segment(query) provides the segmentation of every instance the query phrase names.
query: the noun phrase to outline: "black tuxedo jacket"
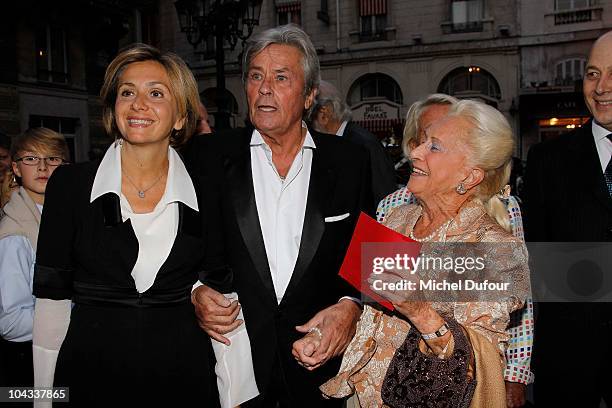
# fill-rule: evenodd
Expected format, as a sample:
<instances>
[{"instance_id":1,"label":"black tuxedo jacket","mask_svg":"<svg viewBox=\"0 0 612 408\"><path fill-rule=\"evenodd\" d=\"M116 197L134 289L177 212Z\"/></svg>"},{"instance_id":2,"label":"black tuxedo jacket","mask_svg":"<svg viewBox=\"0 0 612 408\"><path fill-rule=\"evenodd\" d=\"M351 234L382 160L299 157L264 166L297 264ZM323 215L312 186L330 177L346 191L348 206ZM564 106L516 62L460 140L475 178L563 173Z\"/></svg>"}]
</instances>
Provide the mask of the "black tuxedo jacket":
<instances>
[{"instance_id":1,"label":"black tuxedo jacket","mask_svg":"<svg viewBox=\"0 0 612 408\"><path fill-rule=\"evenodd\" d=\"M254 367L259 390L264 394L272 376L281 376L290 394L305 404L315 404L320 397L318 385L337 373L340 361L336 358L312 373L300 367L291 354L292 343L303 336L295 330L295 326L304 324L319 311L335 303L344 295L360 296L337 275L360 211L373 214L368 154L363 147L311 131L315 144L304 223L298 258L288 287L280 304L277 303L256 206L251 167L250 144L252 129L240 129L223 134L197 139L188 148L188 157L211 184L203 194L218 205L218 213L209 214L218 225L216 235L224 247L223 253L233 279L232 286L220 285L222 291L234 290L238 293L251 343ZM336 222L325 222L325 218L350 213L347 218ZM215 287L220 280L204 278L203 282ZM281 372L273 372L274 361L280 362ZM218 258L208 264L220 264Z\"/></svg>"},{"instance_id":2,"label":"black tuxedo jacket","mask_svg":"<svg viewBox=\"0 0 612 408\"><path fill-rule=\"evenodd\" d=\"M374 200L376 205L389 194L397 190L395 171L392 163L379 140L371 133L354 122L349 121L343 133L342 137L349 141L363 146L367 149L370 156L372 183L372 189Z\"/></svg>"},{"instance_id":3,"label":"black tuxedo jacket","mask_svg":"<svg viewBox=\"0 0 612 408\"><path fill-rule=\"evenodd\" d=\"M591 121L581 127L552 141L533 145L529 151L525 184L526 191L525 214L525 229L527 241L538 242L610 242L612 238L612 200L609 195L592 133Z\"/></svg>"}]
</instances>

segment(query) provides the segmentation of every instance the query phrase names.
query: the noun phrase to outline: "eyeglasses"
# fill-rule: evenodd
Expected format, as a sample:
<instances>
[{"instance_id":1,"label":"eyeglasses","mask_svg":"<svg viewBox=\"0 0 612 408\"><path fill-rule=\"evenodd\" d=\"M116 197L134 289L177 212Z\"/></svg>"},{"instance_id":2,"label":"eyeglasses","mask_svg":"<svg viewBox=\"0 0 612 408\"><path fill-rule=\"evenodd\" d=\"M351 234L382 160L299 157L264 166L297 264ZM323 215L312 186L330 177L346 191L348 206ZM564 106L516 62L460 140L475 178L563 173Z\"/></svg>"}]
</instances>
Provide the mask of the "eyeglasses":
<instances>
[{"instance_id":1,"label":"eyeglasses","mask_svg":"<svg viewBox=\"0 0 612 408\"><path fill-rule=\"evenodd\" d=\"M31 166L35 166L39 165L41 159L44 160L45 164L53 167L61 165L67 162L60 157L55 156L47 157L27 156L15 159L16 162L22 161L26 165Z\"/></svg>"}]
</instances>

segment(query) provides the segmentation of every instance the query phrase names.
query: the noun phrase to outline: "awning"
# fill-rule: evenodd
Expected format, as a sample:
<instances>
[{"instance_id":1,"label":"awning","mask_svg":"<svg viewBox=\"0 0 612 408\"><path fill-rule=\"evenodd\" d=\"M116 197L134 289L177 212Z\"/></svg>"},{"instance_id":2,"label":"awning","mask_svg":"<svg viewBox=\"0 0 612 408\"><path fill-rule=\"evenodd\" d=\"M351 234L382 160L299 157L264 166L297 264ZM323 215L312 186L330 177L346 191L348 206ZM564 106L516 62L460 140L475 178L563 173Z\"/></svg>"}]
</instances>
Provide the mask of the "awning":
<instances>
[{"instance_id":1,"label":"awning","mask_svg":"<svg viewBox=\"0 0 612 408\"><path fill-rule=\"evenodd\" d=\"M301 1L289 0L277 0L275 3L277 12L296 12L301 10Z\"/></svg>"},{"instance_id":2,"label":"awning","mask_svg":"<svg viewBox=\"0 0 612 408\"><path fill-rule=\"evenodd\" d=\"M387 7L386 0L360 0L360 16L384 15L387 14Z\"/></svg>"},{"instance_id":3,"label":"awning","mask_svg":"<svg viewBox=\"0 0 612 408\"><path fill-rule=\"evenodd\" d=\"M401 137L403 132L404 120L396 118L397 119L376 119L370 120L356 121L357 124L374 134L381 139L395 134L397 136Z\"/></svg>"}]
</instances>

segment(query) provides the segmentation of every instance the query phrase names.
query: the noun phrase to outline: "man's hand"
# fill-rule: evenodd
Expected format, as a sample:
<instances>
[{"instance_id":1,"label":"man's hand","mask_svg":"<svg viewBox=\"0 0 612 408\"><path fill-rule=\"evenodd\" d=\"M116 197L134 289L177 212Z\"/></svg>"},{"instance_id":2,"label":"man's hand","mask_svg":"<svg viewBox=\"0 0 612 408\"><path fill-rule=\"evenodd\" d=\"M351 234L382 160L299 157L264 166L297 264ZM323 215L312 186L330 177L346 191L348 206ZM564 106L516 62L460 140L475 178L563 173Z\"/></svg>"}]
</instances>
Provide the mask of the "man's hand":
<instances>
[{"instance_id":1,"label":"man's hand","mask_svg":"<svg viewBox=\"0 0 612 408\"><path fill-rule=\"evenodd\" d=\"M211 338L230 346L230 340L223 336L240 326L244 321L236 319L240 310L240 306L237 300L231 301L222 294L210 288L205 285L201 285L192 292L191 298L192 302L195 307L196 315L200 326Z\"/></svg>"},{"instance_id":2,"label":"man's hand","mask_svg":"<svg viewBox=\"0 0 612 408\"><path fill-rule=\"evenodd\" d=\"M524 406L526 402L526 398L525 396L526 392L526 388L525 384L514 382L505 381L507 408L519 408Z\"/></svg>"},{"instance_id":3,"label":"man's hand","mask_svg":"<svg viewBox=\"0 0 612 408\"><path fill-rule=\"evenodd\" d=\"M343 353L355 334L356 326L362 311L356 303L348 299L342 299L337 303L319 312L304 325L296 326L296 330L307 335L293 343L292 353L298 363L310 370L318 368L330 359Z\"/></svg>"}]
</instances>

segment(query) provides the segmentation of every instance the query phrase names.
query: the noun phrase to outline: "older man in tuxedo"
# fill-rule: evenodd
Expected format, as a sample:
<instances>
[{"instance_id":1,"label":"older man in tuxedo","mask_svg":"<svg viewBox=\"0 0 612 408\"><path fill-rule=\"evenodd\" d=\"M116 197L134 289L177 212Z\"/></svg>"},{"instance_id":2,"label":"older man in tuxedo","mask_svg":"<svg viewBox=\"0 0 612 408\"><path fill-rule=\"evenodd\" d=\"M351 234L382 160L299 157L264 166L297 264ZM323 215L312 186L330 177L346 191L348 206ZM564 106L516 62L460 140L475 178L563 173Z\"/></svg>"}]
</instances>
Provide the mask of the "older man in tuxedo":
<instances>
[{"instance_id":1,"label":"older man in tuxedo","mask_svg":"<svg viewBox=\"0 0 612 408\"><path fill-rule=\"evenodd\" d=\"M212 338L229 343L224 335L242 324L236 317L241 306L251 345L255 376L260 396L244 405L248 407L315 407L340 406L342 401L324 400L318 389L319 385L338 371L339 355L344 351L353 335L361 311L352 289L337 275L360 211L373 212L368 154L364 148L308 129L302 119L312 106L320 76L316 52L308 36L297 26L289 25L262 31L251 40L244 56L243 72L250 120L254 128L241 129L203 139L194 160L203 167L202 174L212 179L208 197L222 205L212 204L208 214L219 224L212 245L221 245L232 276L231 290L237 292L240 304L229 301L216 290L212 279L193 291L192 298L202 326Z\"/></svg>"},{"instance_id":2,"label":"older man in tuxedo","mask_svg":"<svg viewBox=\"0 0 612 408\"><path fill-rule=\"evenodd\" d=\"M526 183L526 234L528 241L551 242L612 242L612 32L606 32L593 45L585 71L583 90L585 100L593 118L582 127L555 140L532 146L528 156ZM536 327L534 348L535 394L537 405L561 407L599 407L602 398L612 407L612 305L608 303L569 303L540 303Z\"/></svg>"}]
</instances>

